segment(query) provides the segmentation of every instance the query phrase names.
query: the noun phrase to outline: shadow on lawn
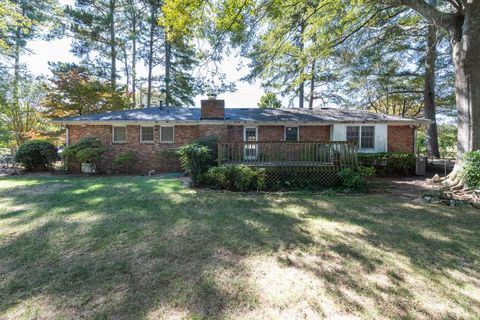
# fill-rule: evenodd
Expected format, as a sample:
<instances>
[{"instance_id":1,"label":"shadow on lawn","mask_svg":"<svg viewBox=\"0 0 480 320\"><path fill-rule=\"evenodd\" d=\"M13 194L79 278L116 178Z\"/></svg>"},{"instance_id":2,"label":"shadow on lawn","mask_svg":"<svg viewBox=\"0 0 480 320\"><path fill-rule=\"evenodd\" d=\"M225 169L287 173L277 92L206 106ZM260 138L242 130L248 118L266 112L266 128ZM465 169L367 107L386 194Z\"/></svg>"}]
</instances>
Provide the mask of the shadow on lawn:
<instances>
[{"instance_id":1,"label":"shadow on lawn","mask_svg":"<svg viewBox=\"0 0 480 320\"><path fill-rule=\"evenodd\" d=\"M445 278L453 281L447 271L452 269L478 278L480 267L477 263L479 248L478 212L467 210L459 215L449 208L430 206L425 208L393 200L378 211L375 197L320 198L315 196L300 196L258 195L193 191L181 188L179 182L139 178L92 179L43 179L32 185L0 191L0 201L8 201L12 210L0 214L0 223L21 230L16 234L0 240L0 267L2 271L0 291L0 314L29 298L44 297L51 307L73 317L126 318L159 317L168 313L185 311L187 316L195 316L220 318L232 311L256 308L259 296L255 283L249 283L249 269L244 263L245 258L258 254L278 254L281 265L295 267L313 274L324 281L327 292L349 313L369 313L364 304L351 296L350 292L373 299L377 305L394 305L387 315L414 317L419 314L432 316L417 302L411 287L405 282L406 271L385 264L384 257L374 255L393 252L404 258L438 286ZM357 234L312 233L307 227L308 221L322 219L360 227L364 231ZM383 268L393 286L367 286L366 277ZM478 301L455 293L455 297L466 298L463 302L454 300L468 311L479 310ZM287 256L294 251L312 254L316 259L311 260ZM303 214L287 214L285 209L290 206L298 207ZM332 204L326 208L320 208L319 202ZM336 268L327 267L334 263Z\"/></svg>"},{"instance_id":2,"label":"shadow on lawn","mask_svg":"<svg viewBox=\"0 0 480 320\"><path fill-rule=\"evenodd\" d=\"M0 314L28 298L45 297L55 310L68 310L70 316L136 318L146 317L154 306L161 312L186 311L191 314L209 317L221 317L226 310L256 305L257 293L249 282L241 259L247 255L285 248L307 246L311 239L296 227L302 220L276 213L273 220L267 198L259 196L224 195L225 202L219 203L215 193L198 193L180 188L177 181L163 182L160 189L158 180L140 179L95 180L91 179L43 180L33 185L0 192L0 201L8 201L13 211L2 213L0 219L10 227L26 229L0 242L0 249L2 277L0 292ZM63 183L69 184L67 188L59 187Z\"/></svg>"},{"instance_id":3,"label":"shadow on lawn","mask_svg":"<svg viewBox=\"0 0 480 320\"><path fill-rule=\"evenodd\" d=\"M472 285L480 291L480 229L478 224L480 217L480 211L472 209L447 207L440 205L423 205L412 203L408 200L392 198L387 204L384 197L346 197L336 202L333 210L318 210L318 202L310 197L295 199L290 198L288 205L301 206L311 219L320 219L360 227L362 231L352 235L320 235L321 242L327 242L326 251L334 252L344 260L336 263L337 268L333 269L324 268L329 258L318 260L314 263L297 260L282 262L308 271L323 279L327 279L326 287L330 294L341 299L345 305L354 310L369 312L355 299L351 299L351 291L361 296L373 298L376 304L394 306L394 312L389 316L414 317L423 316L428 318L449 317L458 318L458 314L448 312L441 315L433 314L418 302L418 291L425 290L427 295L437 295L449 303L472 315L477 315L480 309L480 302L473 293L469 295L461 290L467 285ZM368 276L383 273L388 276L389 285L368 286ZM400 261L394 261L387 265L384 254L394 254ZM411 277L411 266L418 277Z\"/></svg>"}]
</instances>

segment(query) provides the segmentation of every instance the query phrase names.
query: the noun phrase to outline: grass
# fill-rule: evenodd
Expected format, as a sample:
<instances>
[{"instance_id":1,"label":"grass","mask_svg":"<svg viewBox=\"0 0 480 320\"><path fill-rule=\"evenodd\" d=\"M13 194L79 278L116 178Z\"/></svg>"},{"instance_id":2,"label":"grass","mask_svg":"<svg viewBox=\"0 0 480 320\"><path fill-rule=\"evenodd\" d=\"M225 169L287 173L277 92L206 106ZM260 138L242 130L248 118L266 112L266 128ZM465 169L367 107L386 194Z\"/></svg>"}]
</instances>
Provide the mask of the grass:
<instances>
[{"instance_id":1,"label":"grass","mask_svg":"<svg viewBox=\"0 0 480 320\"><path fill-rule=\"evenodd\" d=\"M339 317L429 319L458 318L477 318L480 313L480 212L474 209L454 208L379 195L361 196L339 196L225 193L186 189L175 179L151 179L139 177L85 178L61 177L19 178L0 179L0 319L58 319L85 318L99 319L220 318L335 318Z\"/></svg>"}]
</instances>

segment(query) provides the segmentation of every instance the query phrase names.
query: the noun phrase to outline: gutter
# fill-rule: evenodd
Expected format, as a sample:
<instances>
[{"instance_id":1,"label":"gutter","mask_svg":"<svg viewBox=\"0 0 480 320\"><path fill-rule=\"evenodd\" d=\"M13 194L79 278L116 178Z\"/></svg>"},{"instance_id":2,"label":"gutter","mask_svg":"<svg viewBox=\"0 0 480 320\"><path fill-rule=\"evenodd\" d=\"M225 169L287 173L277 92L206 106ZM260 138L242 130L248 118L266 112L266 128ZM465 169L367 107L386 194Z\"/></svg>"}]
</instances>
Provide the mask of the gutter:
<instances>
[{"instance_id":1,"label":"gutter","mask_svg":"<svg viewBox=\"0 0 480 320\"><path fill-rule=\"evenodd\" d=\"M237 121L229 120L154 120L147 121L137 120L112 120L108 121L102 120L65 120L60 119L56 120L51 120L51 122L62 125L153 125L151 124L159 125L163 124L190 125L199 125L203 124L208 125L238 125L242 124L259 125L323 125L346 124L376 124L399 125L415 125L419 126L428 124L430 121L425 119L421 119L396 121L376 120L368 121L298 121L251 121L241 120Z\"/></svg>"}]
</instances>

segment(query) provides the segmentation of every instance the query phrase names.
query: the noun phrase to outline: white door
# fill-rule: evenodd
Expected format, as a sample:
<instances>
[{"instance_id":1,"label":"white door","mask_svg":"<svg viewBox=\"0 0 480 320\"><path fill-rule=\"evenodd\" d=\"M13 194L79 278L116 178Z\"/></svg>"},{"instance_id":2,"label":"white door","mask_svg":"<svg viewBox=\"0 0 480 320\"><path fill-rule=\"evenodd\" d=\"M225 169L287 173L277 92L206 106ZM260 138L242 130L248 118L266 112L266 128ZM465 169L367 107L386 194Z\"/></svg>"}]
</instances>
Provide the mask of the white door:
<instances>
[{"instance_id":1,"label":"white door","mask_svg":"<svg viewBox=\"0 0 480 320\"><path fill-rule=\"evenodd\" d=\"M244 130L244 141L246 142L244 148L244 154L245 160L256 160L258 151L257 144L257 128L255 127L245 127ZM248 142L252 142L253 143L248 143Z\"/></svg>"}]
</instances>

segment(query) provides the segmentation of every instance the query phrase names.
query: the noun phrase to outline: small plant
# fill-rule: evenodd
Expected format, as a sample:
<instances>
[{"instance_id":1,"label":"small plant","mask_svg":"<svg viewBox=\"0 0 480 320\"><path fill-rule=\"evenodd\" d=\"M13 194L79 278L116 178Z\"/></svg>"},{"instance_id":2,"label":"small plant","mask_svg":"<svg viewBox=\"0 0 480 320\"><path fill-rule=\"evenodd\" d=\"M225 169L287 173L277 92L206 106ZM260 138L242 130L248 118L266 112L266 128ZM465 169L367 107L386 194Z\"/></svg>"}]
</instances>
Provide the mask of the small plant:
<instances>
[{"instance_id":1,"label":"small plant","mask_svg":"<svg viewBox=\"0 0 480 320\"><path fill-rule=\"evenodd\" d=\"M371 167L359 167L355 170L350 168L343 169L337 173L341 180L341 185L346 191L353 192L364 192L368 190L368 183L366 178L369 177L374 176L375 172L375 169Z\"/></svg>"},{"instance_id":2,"label":"small plant","mask_svg":"<svg viewBox=\"0 0 480 320\"><path fill-rule=\"evenodd\" d=\"M469 152L469 153L465 154L464 159L465 160L464 167L464 176L466 184L469 188L480 189L480 150Z\"/></svg>"},{"instance_id":3,"label":"small plant","mask_svg":"<svg viewBox=\"0 0 480 320\"><path fill-rule=\"evenodd\" d=\"M134 166L137 160L137 156L135 152L130 150L122 153L117 156L113 162L116 167L122 171L123 171L127 173L131 173Z\"/></svg>"},{"instance_id":4,"label":"small plant","mask_svg":"<svg viewBox=\"0 0 480 320\"><path fill-rule=\"evenodd\" d=\"M20 163L24 166L27 171L38 170L45 170L51 167L52 163L59 160L57 150L53 144L47 141L41 140L32 140L27 142L20 146L14 157L14 161Z\"/></svg>"},{"instance_id":5,"label":"small plant","mask_svg":"<svg viewBox=\"0 0 480 320\"><path fill-rule=\"evenodd\" d=\"M209 167L210 159L210 148L200 145L196 143L192 143L184 146L180 148L178 152L180 157L180 162L182 167L185 171L191 175L192 179L194 185L198 185L200 182L204 174L208 171Z\"/></svg>"},{"instance_id":6,"label":"small plant","mask_svg":"<svg viewBox=\"0 0 480 320\"><path fill-rule=\"evenodd\" d=\"M93 172L97 172L97 169L99 164L103 158L104 153L107 151L107 147L103 146L99 139L94 137L86 137L81 139L75 144L71 145L64 149L62 153L62 157L68 162L76 162L80 164L86 164L91 167Z\"/></svg>"},{"instance_id":7,"label":"small plant","mask_svg":"<svg viewBox=\"0 0 480 320\"><path fill-rule=\"evenodd\" d=\"M237 166L223 166L210 168L206 175L204 180L205 184L213 188L230 190L235 191L244 191L253 190L258 191L266 189L266 174L265 169L252 168L244 165L239 165Z\"/></svg>"}]
</instances>

